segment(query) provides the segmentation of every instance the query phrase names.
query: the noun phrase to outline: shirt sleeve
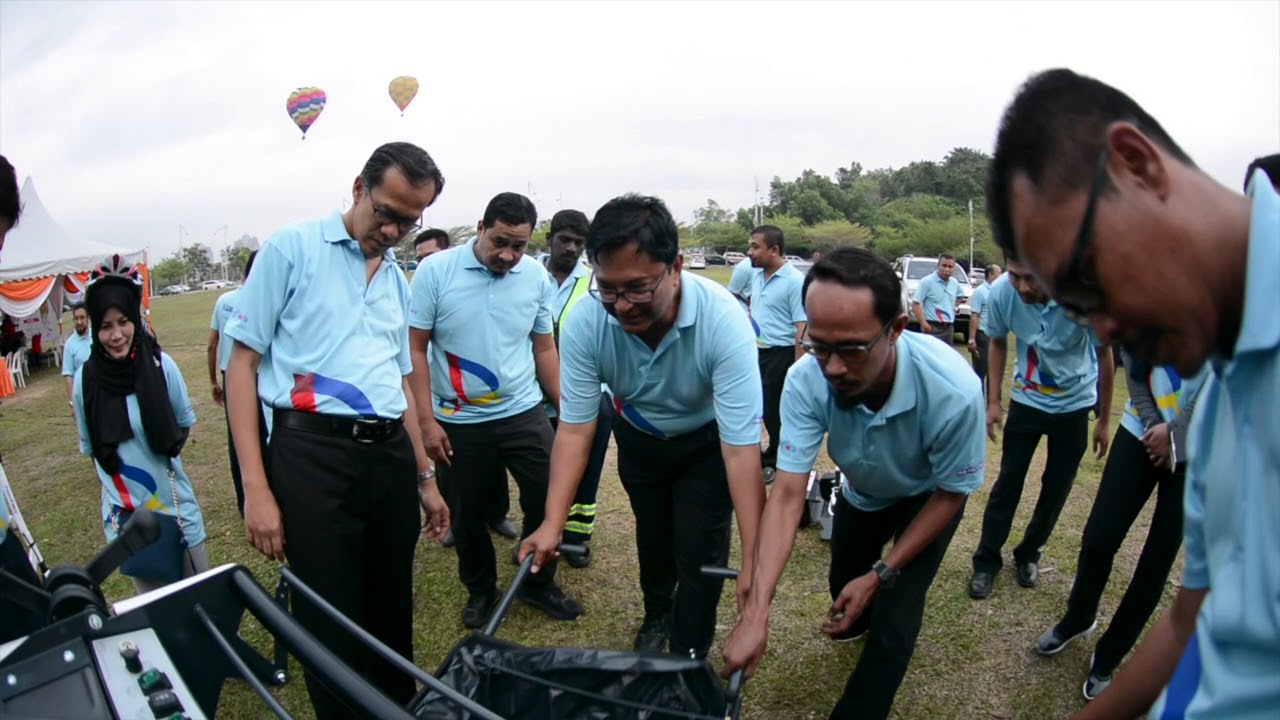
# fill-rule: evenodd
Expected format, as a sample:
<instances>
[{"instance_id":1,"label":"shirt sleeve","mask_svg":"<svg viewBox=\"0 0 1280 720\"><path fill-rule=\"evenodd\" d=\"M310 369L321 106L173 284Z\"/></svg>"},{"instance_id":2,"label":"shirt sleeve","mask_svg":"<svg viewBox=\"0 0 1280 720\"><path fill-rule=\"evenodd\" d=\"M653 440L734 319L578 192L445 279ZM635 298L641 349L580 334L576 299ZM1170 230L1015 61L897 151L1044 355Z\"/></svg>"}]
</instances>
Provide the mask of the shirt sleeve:
<instances>
[{"instance_id":1,"label":"shirt sleeve","mask_svg":"<svg viewBox=\"0 0 1280 720\"><path fill-rule=\"evenodd\" d=\"M71 377L74 373L72 366L72 341L68 340L63 347L61 366L61 375ZM72 338L76 337L73 334Z\"/></svg>"},{"instance_id":2,"label":"shirt sleeve","mask_svg":"<svg viewBox=\"0 0 1280 720\"><path fill-rule=\"evenodd\" d=\"M728 287L729 292L742 296L744 290L749 290L752 273L745 271L740 271L739 267L735 266L732 273ZM744 260L740 263L749 263L749 260Z\"/></svg>"},{"instance_id":3,"label":"shirt sleeve","mask_svg":"<svg viewBox=\"0 0 1280 720\"><path fill-rule=\"evenodd\" d=\"M985 309L981 316L982 330L992 339L1004 339L1010 334L1009 319L1008 315L1009 304L1004 298L1011 297L1009 293L1001 291L994 287L987 295Z\"/></svg>"},{"instance_id":4,"label":"shirt sleeve","mask_svg":"<svg viewBox=\"0 0 1280 720\"><path fill-rule=\"evenodd\" d=\"M222 327L219 321L219 316L221 311L223 298L219 297L215 302L211 316L210 329L217 331L221 331Z\"/></svg>"},{"instance_id":5,"label":"shirt sleeve","mask_svg":"<svg viewBox=\"0 0 1280 720\"><path fill-rule=\"evenodd\" d=\"M169 397L179 427L192 427L196 422L196 415L189 396L184 377L176 364L167 353L162 353L162 367L164 371Z\"/></svg>"},{"instance_id":6,"label":"shirt sleeve","mask_svg":"<svg viewBox=\"0 0 1280 720\"><path fill-rule=\"evenodd\" d=\"M89 441L89 435L84 408L82 378L83 367L75 372L73 383L73 407L78 434L79 448L80 452L85 455L92 455L92 447Z\"/></svg>"},{"instance_id":7,"label":"shirt sleeve","mask_svg":"<svg viewBox=\"0 0 1280 720\"><path fill-rule=\"evenodd\" d=\"M761 439L760 430L763 413L763 399L755 336L749 316L736 311L722 314L720 321L713 326L715 335L712 347L711 374L715 416L721 441L736 446L758 445Z\"/></svg>"},{"instance_id":8,"label":"shirt sleeve","mask_svg":"<svg viewBox=\"0 0 1280 720\"><path fill-rule=\"evenodd\" d=\"M599 370L599 327L593 322L591 313L601 313L602 309L593 303L577 302L571 310L560 330L560 375L561 393L560 422L583 424L598 418L602 379Z\"/></svg>"},{"instance_id":9,"label":"shirt sleeve","mask_svg":"<svg viewBox=\"0 0 1280 720\"><path fill-rule=\"evenodd\" d=\"M807 355L790 368L786 377L780 403L780 415L781 425L776 469L783 472L806 473L812 469L817 459L827 428L828 419L826 409L828 393L824 387L820 393L806 379L806 375L812 371L806 365L816 362Z\"/></svg>"},{"instance_id":10,"label":"shirt sleeve","mask_svg":"<svg viewBox=\"0 0 1280 720\"><path fill-rule=\"evenodd\" d=\"M972 390L956 397L952 406L940 412L944 417L930 441L927 453L939 489L957 493L970 494L979 489L983 483L986 453L985 414L979 381L973 375Z\"/></svg>"},{"instance_id":11,"label":"shirt sleeve","mask_svg":"<svg viewBox=\"0 0 1280 720\"><path fill-rule=\"evenodd\" d=\"M436 282L437 276L434 271L435 263L423 262L415 273L410 283L409 290L409 327L422 330L433 330L436 311Z\"/></svg>"},{"instance_id":12,"label":"shirt sleeve","mask_svg":"<svg viewBox=\"0 0 1280 720\"><path fill-rule=\"evenodd\" d=\"M790 315L792 323L807 322L807 317L803 301L803 286L804 280L802 276L794 284L790 297Z\"/></svg>"},{"instance_id":13,"label":"shirt sleeve","mask_svg":"<svg viewBox=\"0 0 1280 720\"><path fill-rule=\"evenodd\" d=\"M278 234L269 240L256 256L252 272L239 292L236 311L227 321L222 331L233 339L242 343L261 355L267 351L273 339L279 318L286 304L290 289L290 281L293 270L293 261L280 246L287 237Z\"/></svg>"},{"instance_id":14,"label":"shirt sleeve","mask_svg":"<svg viewBox=\"0 0 1280 720\"><path fill-rule=\"evenodd\" d=\"M541 270L541 284L539 290L539 304L534 323L533 334L552 334L554 330L554 311L557 289L550 273Z\"/></svg>"}]
</instances>

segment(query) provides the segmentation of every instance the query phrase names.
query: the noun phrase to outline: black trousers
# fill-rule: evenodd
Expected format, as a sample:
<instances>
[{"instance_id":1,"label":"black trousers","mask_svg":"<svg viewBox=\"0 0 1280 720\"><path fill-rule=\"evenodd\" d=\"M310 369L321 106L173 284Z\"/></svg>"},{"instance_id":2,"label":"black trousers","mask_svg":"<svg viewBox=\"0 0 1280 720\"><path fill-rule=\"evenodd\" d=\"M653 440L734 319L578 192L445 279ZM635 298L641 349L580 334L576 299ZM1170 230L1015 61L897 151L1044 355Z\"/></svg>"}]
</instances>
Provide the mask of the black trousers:
<instances>
[{"instance_id":1,"label":"black trousers","mask_svg":"<svg viewBox=\"0 0 1280 720\"><path fill-rule=\"evenodd\" d=\"M1041 436L1048 437L1048 455L1039 495L1029 524L1022 540L1012 553L1017 563L1039 563L1041 549L1050 537L1069 494L1088 443L1088 408L1060 414L1048 413L1018 402L1011 402L1003 433L1003 450L998 477L991 491L984 515L980 544L973 557L974 572L997 572L1002 565L1001 551L1009 535L1016 510L1021 498L1027 472Z\"/></svg>"},{"instance_id":2,"label":"black trousers","mask_svg":"<svg viewBox=\"0 0 1280 720\"><path fill-rule=\"evenodd\" d=\"M1184 466L1172 471L1155 466L1148 457L1141 441L1122 427L1117 431L1083 535L1076 578L1069 597L1067 613L1059 624L1063 631L1074 634L1088 628L1096 617L1100 599L1109 578L1116 553L1148 498L1156 491L1156 503L1150 528L1129 585L1106 630L1095 647L1095 665L1102 674L1113 671L1133 647L1158 603L1182 541Z\"/></svg>"},{"instance_id":3,"label":"black trousers","mask_svg":"<svg viewBox=\"0 0 1280 720\"><path fill-rule=\"evenodd\" d=\"M775 467L778 447L780 440L780 404L787 372L795 359L795 346L759 348L758 359L763 388L764 406L764 424L768 437L768 446L762 454L762 467Z\"/></svg>"},{"instance_id":4,"label":"black trousers","mask_svg":"<svg viewBox=\"0 0 1280 720\"><path fill-rule=\"evenodd\" d=\"M0 598L0 644L31 634L49 624L47 617L10 601ZM10 528L4 540L0 542L0 568L36 588L42 588L43 584L28 560L24 547L14 528Z\"/></svg>"},{"instance_id":5,"label":"black trousers","mask_svg":"<svg viewBox=\"0 0 1280 720\"><path fill-rule=\"evenodd\" d=\"M224 391L223 403L227 434L227 442L229 461L238 510L243 519L244 513L244 496L241 471L229 421L229 398ZM265 463L268 456L267 451L267 443L268 433L266 422L261 403L258 403L260 454ZM224 390L226 387L226 375L223 371L222 376Z\"/></svg>"},{"instance_id":6,"label":"black trousers","mask_svg":"<svg viewBox=\"0 0 1280 720\"><path fill-rule=\"evenodd\" d=\"M620 478L636 518L636 537L641 586L646 617L671 616L671 652L686 656L705 657L714 637L717 610L724 580L704 577L699 570L703 564L723 565L728 561L733 507L715 421L687 434L663 440L639 431L622 419L614 424Z\"/></svg>"},{"instance_id":7,"label":"black trousers","mask_svg":"<svg viewBox=\"0 0 1280 720\"><path fill-rule=\"evenodd\" d=\"M974 336L976 351L972 356L972 361L975 372L982 383L985 398L986 381L989 352L989 339L987 335L980 331L975 331Z\"/></svg>"},{"instance_id":8,"label":"black trousers","mask_svg":"<svg viewBox=\"0 0 1280 720\"><path fill-rule=\"evenodd\" d=\"M460 579L470 594L492 594L497 586L496 557L488 526L494 495L507 492L506 471L510 471L518 486L523 517L521 537L528 537L543 522L549 477L550 450L554 435L544 409L538 405L517 415L502 419L470 424L442 422L453 449L452 465L437 467L437 471L445 480L451 496L450 508L456 508L452 523L457 553ZM535 592L553 582L556 568L554 562L528 578L524 587Z\"/></svg>"},{"instance_id":9,"label":"black trousers","mask_svg":"<svg viewBox=\"0 0 1280 720\"><path fill-rule=\"evenodd\" d=\"M591 451L585 471L575 495L562 540L567 543L583 544L590 541L593 533L596 514L596 501L615 413L609 394L602 393L597 418L597 424ZM550 418L553 430L558 430L558 418Z\"/></svg>"},{"instance_id":10,"label":"black trousers","mask_svg":"<svg viewBox=\"0 0 1280 720\"><path fill-rule=\"evenodd\" d=\"M862 654L847 682L842 696L830 715L833 720L875 720L887 718L913 653L922 622L928 591L963 515L963 505L938 536L915 558L903 568L893 589L881 588L855 625L855 631L870 627ZM830 546L832 552L828 588L834 600L848 582L868 572L881 557L887 542L899 540L933 493L928 493L902 499L882 510L870 512L857 509L841 495L836 502Z\"/></svg>"},{"instance_id":11,"label":"black trousers","mask_svg":"<svg viewBox=\"0 0 1280 720\"><path fill-rule=\"evenodd\" d=\"M275 421L269 445L269 484L283 514L287 558L295 574L344 614L411 662L413 658L413 557L420 530L415 458L408 435L402 427L389 440L371 444L293 429ZM413 679L375 655L296 593L293 597L293 613L300 623L318 640L372 684L399 702L407 703L417 690ZM357 716L310 673L306 685L319 720Z\"/></svg>"}]
</instances>

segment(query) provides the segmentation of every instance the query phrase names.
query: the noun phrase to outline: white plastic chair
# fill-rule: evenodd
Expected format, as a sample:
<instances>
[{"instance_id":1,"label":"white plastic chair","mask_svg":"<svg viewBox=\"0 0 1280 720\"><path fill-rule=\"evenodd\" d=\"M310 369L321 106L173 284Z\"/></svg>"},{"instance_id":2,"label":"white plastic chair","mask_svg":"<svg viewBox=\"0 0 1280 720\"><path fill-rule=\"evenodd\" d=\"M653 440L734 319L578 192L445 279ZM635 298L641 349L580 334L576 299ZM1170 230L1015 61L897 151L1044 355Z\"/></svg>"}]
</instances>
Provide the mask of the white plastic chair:
<instances>
[{"instance_id":1,"label":"white plastic chair","mask_svg":"<svg viewBox=\"0 0 1280 720\"><path fill-rule=\"evenodd\" d=\"M25 388L25 380L17 357L18 353L14 352L6 356L6 362L8 370L15 388Z\"/></svg>"},{"instance_id":2,"label":"white plastic chair","mask_svg":"<svg viewBox=\"0 0 1280 720\"><path fill-rule=\"evenodd\" d=\"M17 352L18 360L23 372L24 376L30 376L29 358L29 354L26 348L20 348Z\"/></svg>"}]
</instances>

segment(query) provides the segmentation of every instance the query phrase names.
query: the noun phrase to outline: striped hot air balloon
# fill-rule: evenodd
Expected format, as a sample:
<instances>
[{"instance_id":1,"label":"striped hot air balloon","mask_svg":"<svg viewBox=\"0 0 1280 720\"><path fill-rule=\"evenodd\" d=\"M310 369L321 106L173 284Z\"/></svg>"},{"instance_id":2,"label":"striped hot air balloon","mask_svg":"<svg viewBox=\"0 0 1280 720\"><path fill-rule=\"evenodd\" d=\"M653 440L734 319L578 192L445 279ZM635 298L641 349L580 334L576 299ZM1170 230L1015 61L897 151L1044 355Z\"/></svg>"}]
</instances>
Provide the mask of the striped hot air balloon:
<instances>
[{"instance_id":1,"label":"striped hot air balloon","mask_svg":"<svg viewBox=\"0 0 1280 720\"><path fill-rule=\"evenodd\" d=\"M290 94L286 103L286 108L290 116L303 133L302 137L303 141L307 131L319 116L325 106L327 99L325 92L318 87L302 87L297 89Z\"/></svg>"},{"instance_id":2,"label":"striped hot air balloon","mask_svg":"<svg viewBox=\"0 0 1280 720\"><path fill-rule=\"evenodd\" d=\"M409 76L401 76L392 80L389 85L388 91L390 96L393 101L401 111L402 117L404 111L415 97L419 88L419 83L416 78Z\"/></svg>"}]
</instances>

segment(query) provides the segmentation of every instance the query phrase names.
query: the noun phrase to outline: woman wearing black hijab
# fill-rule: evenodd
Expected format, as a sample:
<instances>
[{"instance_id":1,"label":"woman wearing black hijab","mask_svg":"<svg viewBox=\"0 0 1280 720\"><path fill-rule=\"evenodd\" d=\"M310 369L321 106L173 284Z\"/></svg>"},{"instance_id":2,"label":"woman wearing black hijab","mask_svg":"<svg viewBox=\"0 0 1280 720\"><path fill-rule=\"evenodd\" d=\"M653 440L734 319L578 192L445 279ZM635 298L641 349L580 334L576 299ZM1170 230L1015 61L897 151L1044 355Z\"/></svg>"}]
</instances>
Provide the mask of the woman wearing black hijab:
<instances>
[{"instance_id":1,"label":"woman wearing black hijab","mask_svg":"<svg viewBox=\"0 0 1280 720\"><path fill-rule=\"evenodd\" d=\"M96 269L86 290L85 303L95 340L88 360L75 376L73 394L81 451L92 456L102 485L103 528L109 541L136 508L152 508L172 531L163 536L155 552L184 540L181 574L185 577L207 570L204 521L190 480L184 472L179 455L195 418L184 380L174 360L162 351L141 322L141 276L116 254ZM127 563L121 570L132 578L139 592L147 592L175 580L153 562L132 570Z\"/></svg>"}]
</instances>

